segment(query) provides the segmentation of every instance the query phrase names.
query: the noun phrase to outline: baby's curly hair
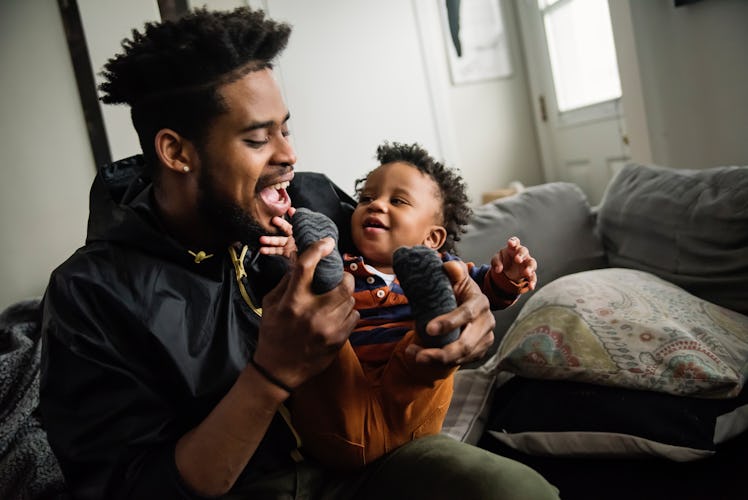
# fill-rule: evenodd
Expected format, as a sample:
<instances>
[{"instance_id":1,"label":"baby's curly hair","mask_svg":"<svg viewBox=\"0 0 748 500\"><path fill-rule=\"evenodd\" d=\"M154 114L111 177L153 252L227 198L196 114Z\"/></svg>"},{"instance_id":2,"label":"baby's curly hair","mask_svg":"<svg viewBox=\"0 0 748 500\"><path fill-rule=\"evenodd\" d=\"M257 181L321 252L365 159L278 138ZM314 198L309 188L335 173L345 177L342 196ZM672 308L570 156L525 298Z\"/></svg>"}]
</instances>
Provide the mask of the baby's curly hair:
<instances>
[{"instance_id":1,"label":"baby's curly hair","mask_svg":"<svg viewBox=\"0 0 748 500\"><path fill-rule=\"evenodd\" d=\"M442 206L443 224L447 233L446 241L439 250L456 254L456 242L460 240L472 213L469 202L464 181L456 170L447 167L430 156L428 152L417 143L405 144L396 142L390 143L386 141L377 148L376 158L381 165L396 162L406 162L433 179L437 185L442 199ZM355 181L355 190L359 198L365 182L372 170L363 177Z\"/></svg>"},{"instance_id":2,"label":"baby's curly hair","mask_svg":"<svg viewBox=\"0 0 748 500\"><path fill-rule=\"evenodd\" d=\"M160 128L171 128L199 144L204 137L213 118L227 111L217 90L219 86L235 81L252 71L272 67L272 61L285 49L292 28L287 24L267 19L262 11L242 7L231 11L209 11L204 8L195 10L176 21L152 22L146 23L142 31L133 30L131 39L122 40L123 52L106 62L101 75L104 80L99 87L102 102L109 104L130 104L133 124L137 132L148 164L152 167L155 163L153 139Z\"/></svg>"}]
</instances>

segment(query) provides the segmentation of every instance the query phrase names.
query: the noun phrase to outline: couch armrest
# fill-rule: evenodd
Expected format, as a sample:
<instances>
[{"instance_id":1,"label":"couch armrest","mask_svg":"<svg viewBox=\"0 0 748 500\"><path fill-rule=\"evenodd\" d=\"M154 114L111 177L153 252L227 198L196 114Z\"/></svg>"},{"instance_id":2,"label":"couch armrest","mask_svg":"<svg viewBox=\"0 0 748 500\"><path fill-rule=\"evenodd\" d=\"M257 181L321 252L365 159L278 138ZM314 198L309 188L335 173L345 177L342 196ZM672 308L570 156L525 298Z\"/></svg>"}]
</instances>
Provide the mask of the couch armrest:
<instances>
[{"instance_id":1,"label":"couch armrest","mask_svg":"<svg viewBox=\"0 0 748 500\"><path fill-rule=\"evenodd\" d=\"M499 199L476 208L466 232L458 243L458 253L464 260L479 263L487 263L496 251L504 247L509 236L517 236L538 262L538 288L565 274L604 267L606 263L603 247L595 231L595 215L581 189L573 183L555 182L530 187L516 195ZM518 302L504 311L496 311L496 340L488 355L494 354L500 340L532 292L522 296Z\"/></svg>"}]
</instances>

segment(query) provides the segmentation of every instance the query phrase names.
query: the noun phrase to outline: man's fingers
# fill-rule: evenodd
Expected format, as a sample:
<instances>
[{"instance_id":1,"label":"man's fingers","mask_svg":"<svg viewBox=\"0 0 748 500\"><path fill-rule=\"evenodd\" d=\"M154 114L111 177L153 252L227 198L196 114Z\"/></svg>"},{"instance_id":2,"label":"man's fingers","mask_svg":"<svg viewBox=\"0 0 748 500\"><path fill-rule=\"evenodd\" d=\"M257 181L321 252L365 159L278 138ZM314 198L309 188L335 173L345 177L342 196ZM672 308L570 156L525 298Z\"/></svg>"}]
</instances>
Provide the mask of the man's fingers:
<instances>
[{"instance_id":1,"label":"man's fingers","mask_svg":"<svg viewBox=\"0 0 748 500\"><path fill-rule=\"evenodd\" d=\"M343 278L340 284L331 290L320 295L314 295L317 302L316 311L321 322L318 331L323 332L322 336L326 345L335 350L339 349L348 338L359 320L359 312L354 309L355 301L353 297L354 281L353 276L347 273L343 273Z\"/></svg>"},{"instance_id":2,"label":"man's fingers","mask_svg":"<svg viewBox=\"0 0 748 500\"><path fill-rule=\"evenodd\" d=\"M295 290L301 288L306 289L310 289L316 267L320 260L329 254L335 248L335 243L332 238L326 237L308 246L298 257L291 276L290 289Z\"/></svg>"},{"instance_id":3,"label":"man's fingers","mask_svg":"<svg viewBox=\"0 0 748 500\"><path fill-rule=\"evenodd\" d=\"M469 279L467 267L465 263L461 261L449 261L444 263L444 269L453 286L464 281L465 279Z\"/></svg>"},{"instance_id":4,"label":"man's fingers","mask_svg":"<svg viewBox=\"0 0 748 500\"><path fill-rule=\"evenodd\" d=\"M493 343L494 337L493 331L491 330L485 335L476 336L477 342L473 343L459 340L440 348L425 348L416 344L409 345L406 349L406 354L413 357L416 363L431 363L451 366L462 365L480 359L483 354L488 350Z\"/></svg>"},{"instance_id":5,"label":"man's fingers","mask_svg":"<svg viewBox=\"0 0 748 500\"><path fill-rule=\"evenodd\" d=\"M350 273L344 272L341 282L335 287L326 293L327 295L334 294L338 296L335 307L335 308L344 307L346 308L351 307L355 304L355 300L353 296L355 281L353 277Z\"/></svg>"},{"instance_id":6,"label":"man's fingers","mask_svg":"<svg viewBox=\"0 0 748 500\"><path fill-rule=\"evenodd\" d=\"M446 334L457 328L464 326L471 321L474 317L469 305L462 304L452 311L446 314L441 315L434 318L427 324L426 329L427 334L434 336L438 336Z\"/></svg>"},{"instance_id":7,"label":"man's fingers","mask_svg":"<svg viewBox=\"0 0 748 500\"><path fill-rule=\"evenodd\" d=\"M483 312L489 310L490 306L487 298L469 276L466 264L461 261L449 261L444 264L444 268L452 284L458 304L456 309L448 313L436 317L428 323L426 330L429 335L440 335L448 333L454 329L463 327Z\"/></svg>"}]
</instances>

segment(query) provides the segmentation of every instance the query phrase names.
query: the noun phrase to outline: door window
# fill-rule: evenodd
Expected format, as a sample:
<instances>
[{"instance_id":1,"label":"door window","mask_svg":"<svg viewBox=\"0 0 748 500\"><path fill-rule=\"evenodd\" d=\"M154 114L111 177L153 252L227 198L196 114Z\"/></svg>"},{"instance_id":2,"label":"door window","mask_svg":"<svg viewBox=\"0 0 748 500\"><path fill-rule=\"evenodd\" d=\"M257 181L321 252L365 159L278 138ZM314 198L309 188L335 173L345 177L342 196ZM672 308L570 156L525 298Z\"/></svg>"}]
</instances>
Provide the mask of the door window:
<instances>
[{"instance_id":1,"label":"door window","mask_svg":"<svg viewBox=\"0 0 748 500\"><path fill-rule=\"evenodd\" d=\"M613 36L607 0L538 0L538 5L542 15L549 55L558 111L562 113L588 106L620 98L621 90Z\"/></svg>"}]
</instances>

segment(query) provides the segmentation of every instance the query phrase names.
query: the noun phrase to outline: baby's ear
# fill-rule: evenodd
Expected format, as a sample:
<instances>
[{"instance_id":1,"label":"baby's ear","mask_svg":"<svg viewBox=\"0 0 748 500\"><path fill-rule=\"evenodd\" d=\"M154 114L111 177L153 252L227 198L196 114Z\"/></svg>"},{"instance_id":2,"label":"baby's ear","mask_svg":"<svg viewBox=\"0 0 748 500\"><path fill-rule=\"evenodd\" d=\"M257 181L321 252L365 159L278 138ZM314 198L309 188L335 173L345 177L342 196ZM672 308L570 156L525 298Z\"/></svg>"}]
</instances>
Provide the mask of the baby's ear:
<instances>
[{"instance_id":1,"label":"baby's ear","mask_svg":"<svg viewBox=\"0 0 748 500\"><path fill-rule=\"evenodd\" d=\"M431 227L422 244L430 248L437 250L443 246L446 240L447 232L445 228L441 226L435 225Z\"/></svg>"}]
</instances>

